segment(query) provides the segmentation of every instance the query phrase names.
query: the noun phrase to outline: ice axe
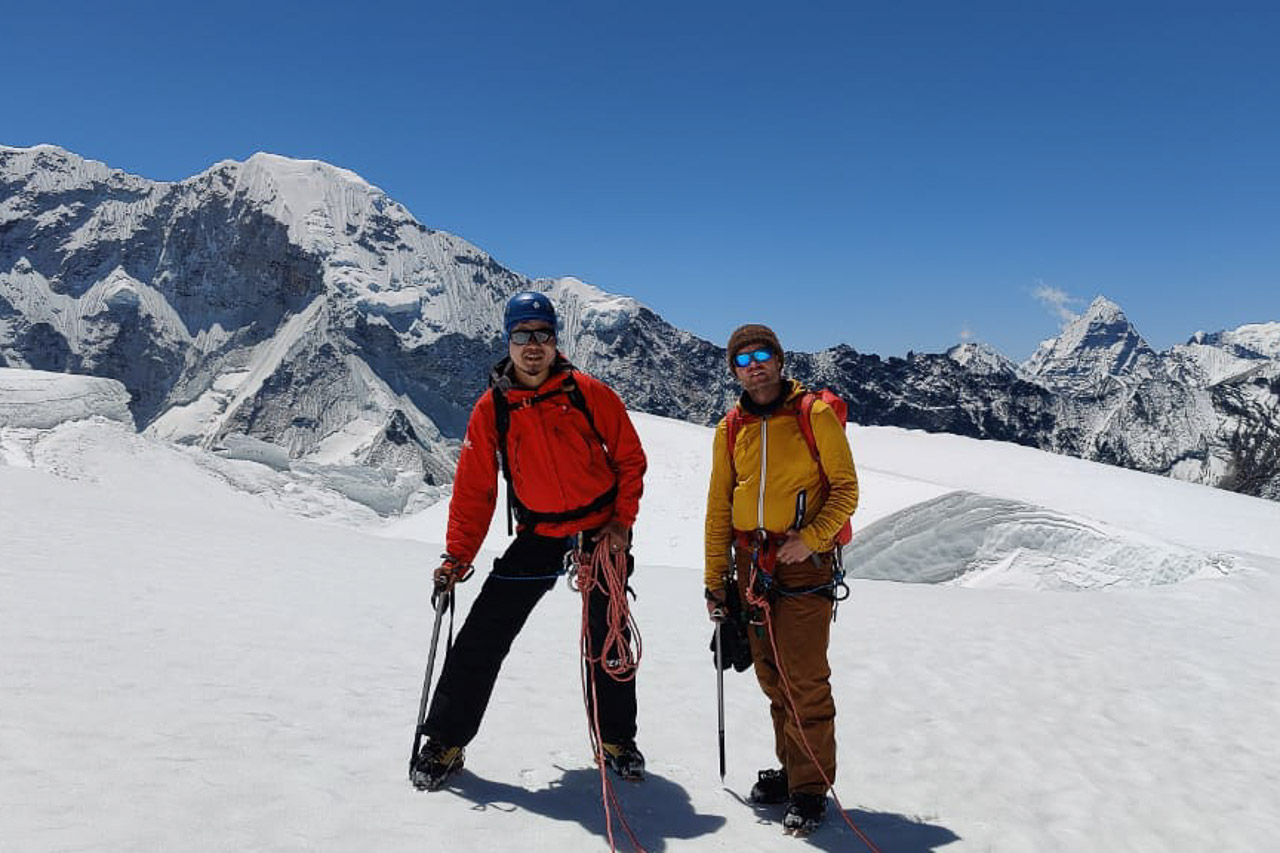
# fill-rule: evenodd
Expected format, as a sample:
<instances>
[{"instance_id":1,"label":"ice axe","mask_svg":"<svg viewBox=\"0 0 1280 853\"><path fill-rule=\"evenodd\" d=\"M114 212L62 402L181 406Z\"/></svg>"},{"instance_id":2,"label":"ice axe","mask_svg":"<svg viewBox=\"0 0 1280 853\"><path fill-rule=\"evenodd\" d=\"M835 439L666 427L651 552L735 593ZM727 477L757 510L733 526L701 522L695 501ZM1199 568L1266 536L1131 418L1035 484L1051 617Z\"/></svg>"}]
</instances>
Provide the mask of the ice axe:
<instances>
[{"instance_id":1,"label":"ice axe","mask_svg":"<svg viewBox=\"0 0 1280 853\"><path fill-rule=\"evenodd\" d=\"M412 775L423 737L431 685L440 631L445 611L452 601L452 590L437 588L432 598L435 609L435 614L428 659L410 760L410 774Z\"/></svg>"},{"instance_id":2,"label":"ice axe","mask_svg":"<svg viewBox=\"0 0 1280 853\"><path fill-rule=\"evenodd\" d=\"M724 615L722 611L718 611L721 617L716 620L715 635L715 647L717 682L718 728L719 767L720 780L723 785L726 775L725 723L724 700L724 669L722 661L721 631Z\"/></svg>"}]
</instances>

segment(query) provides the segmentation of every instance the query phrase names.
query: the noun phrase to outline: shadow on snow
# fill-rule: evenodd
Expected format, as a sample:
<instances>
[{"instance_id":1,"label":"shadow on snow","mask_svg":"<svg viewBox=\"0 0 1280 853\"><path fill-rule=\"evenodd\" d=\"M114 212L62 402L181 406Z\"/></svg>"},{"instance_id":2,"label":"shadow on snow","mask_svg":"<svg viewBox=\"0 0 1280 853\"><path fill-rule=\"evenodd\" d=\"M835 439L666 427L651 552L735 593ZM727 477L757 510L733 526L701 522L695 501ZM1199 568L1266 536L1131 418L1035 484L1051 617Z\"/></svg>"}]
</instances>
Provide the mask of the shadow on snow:
<instances>
[{"instance_id":1,"label":"shadow on snow","mask_svg":"<svg viewBox=\"0 0 1280 853\"><path fill-rule=\"evenodd\" d=\"M532 790L510 784L485 780L466 770L454 777L447 790L475 803L474 808L481 810L492 808L508 811L517 808L555 820L574 822L605 840L608 835L601 796L600 772L594 768L567 770L559 768L563 775L545 788ZM635 836L647 852L665 850L667 839L691 839L717 832L727 821L723 816L699 814L695 811L688 793L679 785L649 771L643 783L627 783L610 776L610 781ZM613 837L619 850L626 850L632 846L615 812L612 816Z\"/></svg>"},{"instance_id":2,"label":"shadow on snow","mask_svg":"<svg viewBox=\"0 0 1280 853\"><path fill-rule=\"evenodd\" d=\"M455 776L447 790L473 803L475 809L522 810L554 820L576 823L603 840L609 837L602 804L599 772L596 768L563 769L561 778L536 791L519 786L486 780L466 770ZM650 771L642 784L622 782L610 775L610 781L633 833L646 851L665 851L667 839L692 839L718 832L728 822L724 816L697 813L685 788ZM845 815L884 853L929 853L960 839L952 830L897 814L849 809ZM820 850L843 851L867 849L862 841L834 811L821 829L803 841ZM755 815L757 823L776 826L781 838L781 806L755 807L727 788L726 792ZM612 830L617 849L624 850L632 847L616 811L612 817Z\"/></svg>"}]
</instances>

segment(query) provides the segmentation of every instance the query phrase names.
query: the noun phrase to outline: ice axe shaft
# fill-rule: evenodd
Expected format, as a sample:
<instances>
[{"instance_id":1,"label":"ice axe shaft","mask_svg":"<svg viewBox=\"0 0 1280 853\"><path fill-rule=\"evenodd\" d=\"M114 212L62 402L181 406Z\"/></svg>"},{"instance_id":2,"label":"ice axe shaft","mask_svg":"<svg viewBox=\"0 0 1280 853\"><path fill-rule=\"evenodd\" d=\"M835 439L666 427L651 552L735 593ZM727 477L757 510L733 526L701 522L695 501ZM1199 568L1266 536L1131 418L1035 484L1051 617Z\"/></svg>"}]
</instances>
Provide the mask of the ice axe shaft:
<instances>
[{"instance_id":1,"label":"ice axe shaft","mask_svg":"<svg viewBox=\"0 0 1280 853\"><path fill-rule=\"evenodd\" d=\"M717 621L715 631L715 644L717 683L718 726L719 770L720 778L723 785L726 773L725 724L724 701L724 668L722 660L721 631L723 619Z\"/></svg>"},{"instance_id":2,"label":"ice axe shaft","mask_svg":"<svg viewBox=\"0 0 1280 853\"><path fill-rule=\"evenodd\" d=\"M420 748L427 711L440 631L444 613L451 599L452 591L442 591L434 596L435 614L428 659L410 760L410 769L412 769Z\"/></svg>"}]
</instances>

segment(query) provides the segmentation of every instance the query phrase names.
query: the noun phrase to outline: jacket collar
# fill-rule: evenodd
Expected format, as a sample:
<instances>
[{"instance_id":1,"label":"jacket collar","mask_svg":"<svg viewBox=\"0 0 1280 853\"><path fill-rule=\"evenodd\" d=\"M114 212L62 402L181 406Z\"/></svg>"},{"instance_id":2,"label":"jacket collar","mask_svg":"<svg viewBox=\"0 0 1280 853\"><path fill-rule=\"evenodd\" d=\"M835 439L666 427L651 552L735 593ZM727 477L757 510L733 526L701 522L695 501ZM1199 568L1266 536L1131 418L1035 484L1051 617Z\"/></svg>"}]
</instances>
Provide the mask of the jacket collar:
<instances>
[{"instance_id":1,"label":"jacket collar","mask_svg":"<svg viewBox=\"0 0 1280 853\"><path fill-rule=\"evenodd\" d=\"M515 393L526 393L531 394L551 392L566 380L574 367L558 350L547 380L537 389L531 389L521 385L515 379L514 366L509 355L504 357L491 368L488 384L505 395Z\"/></svg>"},{"instance_id":2,"label":"jacket collar","mask_svg":"<svg viewBox=\"0 0 1280 853\"><path fill-rule=\"evenodd\" d=\"M756 404L745 390L741 393L737 405L746 414L757 417L771 416L804 393L803 387L797 380L784 378L779 396L773 402L763 405Z\"/></svg>"}]
</instances>

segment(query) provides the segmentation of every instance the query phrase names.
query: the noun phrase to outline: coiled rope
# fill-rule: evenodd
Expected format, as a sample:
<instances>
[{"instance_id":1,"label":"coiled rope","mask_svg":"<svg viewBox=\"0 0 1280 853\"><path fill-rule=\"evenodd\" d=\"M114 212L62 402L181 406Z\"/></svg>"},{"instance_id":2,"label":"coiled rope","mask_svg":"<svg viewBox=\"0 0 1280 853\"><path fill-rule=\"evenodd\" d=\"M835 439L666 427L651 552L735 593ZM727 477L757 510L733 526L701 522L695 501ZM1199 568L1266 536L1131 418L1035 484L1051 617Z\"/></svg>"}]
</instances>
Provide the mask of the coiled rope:
<instances>
[{"instance_id":1,"label":"coiled rope","mask_svg":"<svg viewBox=\"0 0 1280 853\"><path fill-rule=\"evenodd\" d=\"M623 550L612 552L608 546L608 538L601 536L589 554L580 545L566 554L566 564L573 560L570 570L570 586L580 592L582 604L581 643L583 696L588 715L590 737L601 779L601 795L610 850L617 851L613 830L612 812L616 811L619 822L637 853L646 853L626 819L607 772L599 724L597 696L592 668L597 664L612 680L624 682L635 678L642 652L640 635L627 603L627 554ZM591 593L598 588L607 599L605 639L599 652L593 652L589 620Z\"/></svg>"}]
</instances>

